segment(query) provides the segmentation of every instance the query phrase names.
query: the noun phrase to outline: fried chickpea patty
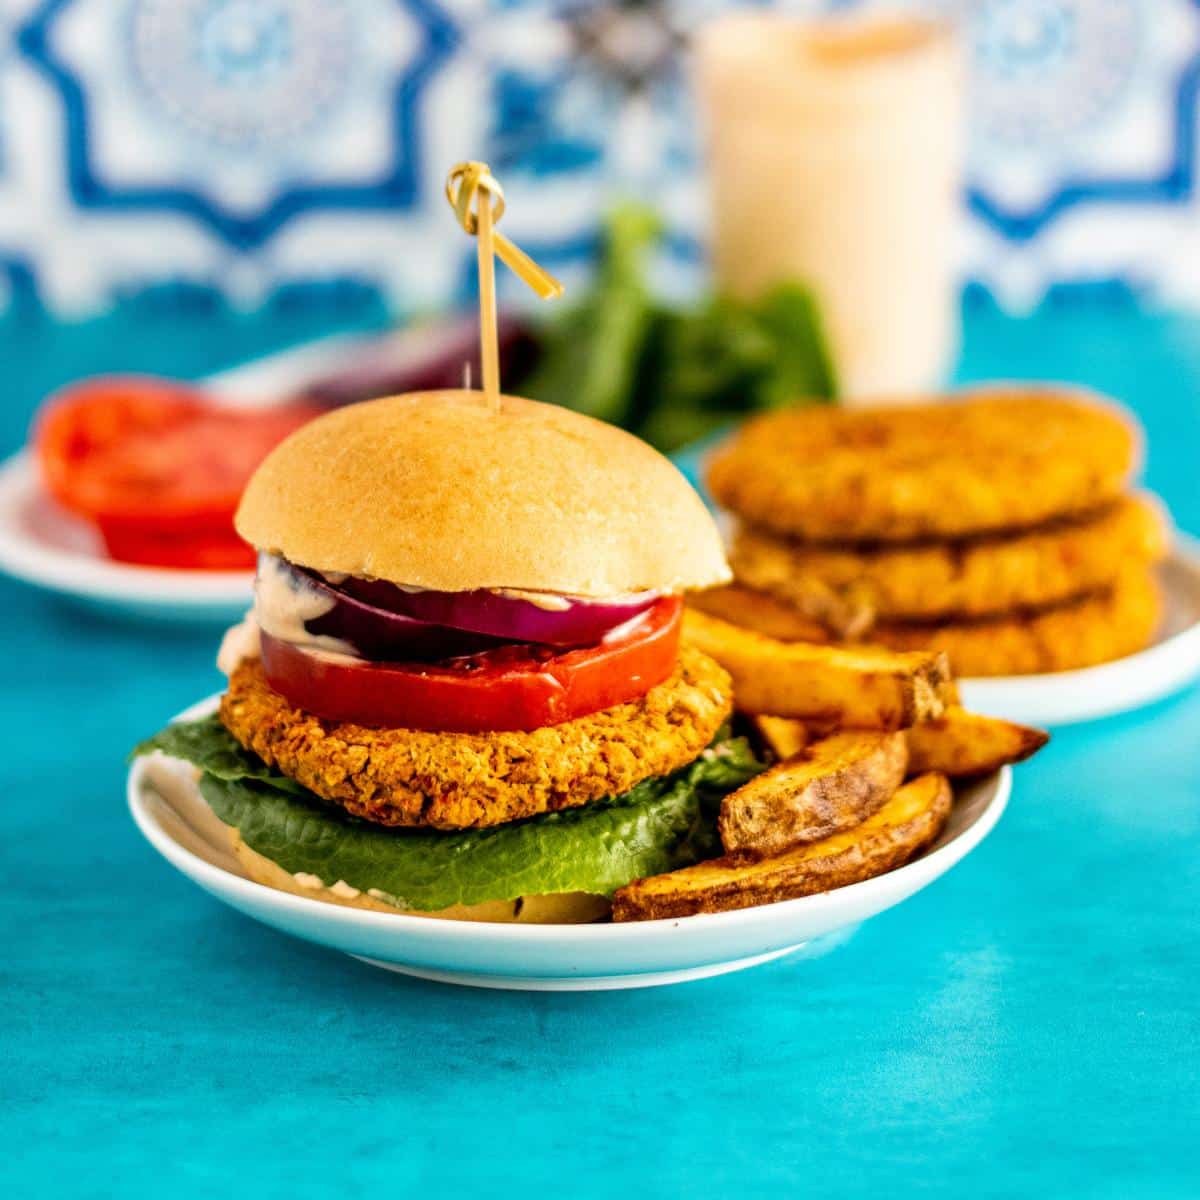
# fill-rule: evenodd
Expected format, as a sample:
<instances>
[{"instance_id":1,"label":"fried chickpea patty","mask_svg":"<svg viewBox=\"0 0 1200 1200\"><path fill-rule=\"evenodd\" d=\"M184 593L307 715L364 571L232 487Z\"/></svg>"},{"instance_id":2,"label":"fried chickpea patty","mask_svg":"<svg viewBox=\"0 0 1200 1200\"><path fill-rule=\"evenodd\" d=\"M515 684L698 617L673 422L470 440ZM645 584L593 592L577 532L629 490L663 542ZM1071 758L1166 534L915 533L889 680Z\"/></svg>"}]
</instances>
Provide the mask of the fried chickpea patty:
<instances>
[{"instance_id":1,"label":"fried chickpea patty","mask_svg":"<svg viewBox=\"0 0 1200 1200\"><path fill-rule=\"evenodd\" d=\"M1112 661L1143 650L1152 642L1162 617L1162 601L1157 581L1150 570L1132 568L1108 588L1083 598L1025 615L1010 615L975 621L934 623L930 625L884 623L873 630L869 640L895 650L934 649L945 651L957 676L973 677L1036 674L1079 669Z\"/></svg>"},{"instance_id":2,"label":"fried chickpea patty","mask_svg":"<svg viewBox=\"0 0 1200 1200\"><path fill-rule=\"evenodd\" d=\"M719 665L692 647L683 646L674 675L638 700L565 723L528 732L447 733L375 728L323 721L293 706L268 685L259 661L245 659L234 671L220 706L220 719L238 742L319 796L364 819L391 826L425 826L448 830L490 826L620 795L646 779L667 774L689 764L707 746L732 711L730 678Z\"/></svg>"},{"instance_id":3,"label":"fried chickpea patty","mask_svg":"<svg viewBox=\"0 0 1200 1200\"><path fill-rule=\"evenodd\" d=\"M748 422L713 458L707 484L719 502L748 521L779 533L815 541L900 541L939 537L958 537L1028 527L1089 512L1118 498L1138 463L1138 438L1132 422L1112 404L1065 390L1021 388L1011 386L944 403L852 410L827 407L770 412Z\"/></svg>"},{"instance_id":4,"label":"fried chickpea patty","mask_svg":"<svg viewBox=\"0 0 1200 1200\"><path fill-rule=\"evenodd\" d=\"M961 616L974 617L1049 606L1106 588L1130 562L1147 564L1161 558L1167 546L1167 521L1159 505L1147 496L1125 497L1083 521L1063 522L1029 531L953 542L837 548L783 539L755 527L741 526L734 538L729 558L739 582L796 605L802 611L821 618L829 610L846 612L846 620L830 622L850 635L865 633L873 619L908 621Z\"/></svg>"}]
</instances>

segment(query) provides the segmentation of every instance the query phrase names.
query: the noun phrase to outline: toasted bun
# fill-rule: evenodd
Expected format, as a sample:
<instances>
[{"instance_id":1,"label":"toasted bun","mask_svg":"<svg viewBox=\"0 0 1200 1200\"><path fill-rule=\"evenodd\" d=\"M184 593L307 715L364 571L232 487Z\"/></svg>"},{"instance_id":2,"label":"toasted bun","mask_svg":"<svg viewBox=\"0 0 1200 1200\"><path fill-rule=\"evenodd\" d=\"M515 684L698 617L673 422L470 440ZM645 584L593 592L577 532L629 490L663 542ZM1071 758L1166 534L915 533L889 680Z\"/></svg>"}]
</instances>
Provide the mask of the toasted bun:
<instances>
[{"instance_id":1,"label":"toasted bun","mask_svg":"<svg viewBox=\"0 0 1200 1200\"><path fill-rule=\"evenodd\" d=\"M247 485L235 522L240 535L259 549L277 553L301 566L443 591L506 587L601 597L649 589L678 590L710 587L730 578L719 535L700 498L670 462L644 442L616 428L559 407L508 396L494 412L477 391L413 393L331 411L292 434L270 454Z\"/></svg>"},{"instance_id":2,"label":"toasted bun","mask_svg":"<svg viewBox=\"0 0 1200 1200\"><path fill-rule=\"evenodd\" d=\"M606 897L581 892L525 897L516 900L492 901L468 906L458 905L435 912L419 912L399 909L366 893L348 894L321 887L307 887L276 863L248 847L236 828L229 828L232 850L249 877L256 882L292 894L350 907L429 918L498 923L573 924L592 922L609 915L611 907Z\"/></svg>"}]
</instances>

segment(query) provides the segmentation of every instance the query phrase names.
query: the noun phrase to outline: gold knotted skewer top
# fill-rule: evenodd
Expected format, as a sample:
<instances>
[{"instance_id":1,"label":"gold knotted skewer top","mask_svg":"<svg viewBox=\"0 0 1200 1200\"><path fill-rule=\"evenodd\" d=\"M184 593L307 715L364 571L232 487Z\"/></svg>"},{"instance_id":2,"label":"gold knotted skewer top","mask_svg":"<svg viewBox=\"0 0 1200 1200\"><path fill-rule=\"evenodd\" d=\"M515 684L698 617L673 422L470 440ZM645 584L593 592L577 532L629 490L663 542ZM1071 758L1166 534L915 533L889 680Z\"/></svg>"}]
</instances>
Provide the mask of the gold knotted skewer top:
<instances>
[{"instance_id":1,"label":"gold knotted skewer top","mask_svg":"<svg viewBox=\"0 0 1200 1200\"><path fill-rule=\"evenodd\" d=\"M494 257L498 255L541 299L554 299L564 294L561 283L494 228L506 209L503 190L485 162L467 161L454 166L448 175L445 191L460 226L477 240L480 297L481 355L484 393L492 407L498 410L500 406L499 358L494 275Z\"/></svg>"},{"instance_id":2,"label":"gold knotted skewer top","mask_svg":"<svg viewBox=\"0 0 1200 1200\"><path fill-rule=\"evenodd\" d=\"M472 237L480 233L477 211L481 203L480 192L491 198L490 217L493 230L506 210L503 190L486 163L470 161L458 164L450 171L444 191L460 225ZM563 285L552 275L540 266L502 233L493 232L495 252L541 299L555 299L563 294Z\"/></svg>"}]
</instances>

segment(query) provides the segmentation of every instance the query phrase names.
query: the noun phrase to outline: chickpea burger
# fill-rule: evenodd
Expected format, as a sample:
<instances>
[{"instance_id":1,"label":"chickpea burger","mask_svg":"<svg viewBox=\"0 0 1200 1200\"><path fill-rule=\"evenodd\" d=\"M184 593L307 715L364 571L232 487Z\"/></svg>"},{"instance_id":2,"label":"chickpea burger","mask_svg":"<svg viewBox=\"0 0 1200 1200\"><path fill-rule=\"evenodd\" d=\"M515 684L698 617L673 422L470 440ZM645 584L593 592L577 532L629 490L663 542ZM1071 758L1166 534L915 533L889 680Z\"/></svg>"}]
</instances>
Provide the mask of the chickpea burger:
<instances>
[{"instance_id":1,"label":"chickpea burger","mask_svg":"<svg viewBox=\"0 0 1200 1200\"><path fill-rule=\"evenodd\" d=\"M630 434L564 409L508 396L491 405L477 391L403 395L336 410L300 428L274 450L249 482L236 517L237 531L259 554L254 610L224 639L219 662L230 679L216 715L171 726L140 747L195 763L202 795L227 827L244 870L262 884L342 904L456 919L567 922L603 918L613 891L633 880L691 864L721 851L714 820L720 797L761 770L743 740L729 737L730 680L717 663L680 641L683 592L725 583L730 575L713 521L694 490L665 458Z\"/></svg>"}]
</instances>

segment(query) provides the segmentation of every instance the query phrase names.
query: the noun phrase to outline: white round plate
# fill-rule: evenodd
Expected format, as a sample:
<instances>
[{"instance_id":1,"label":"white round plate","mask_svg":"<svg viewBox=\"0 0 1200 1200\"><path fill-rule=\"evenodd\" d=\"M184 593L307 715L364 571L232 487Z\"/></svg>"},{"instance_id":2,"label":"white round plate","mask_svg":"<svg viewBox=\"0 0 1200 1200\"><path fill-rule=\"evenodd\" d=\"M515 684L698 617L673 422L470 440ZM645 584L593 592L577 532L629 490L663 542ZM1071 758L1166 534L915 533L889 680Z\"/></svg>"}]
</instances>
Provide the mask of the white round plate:
<instances>
[{"instance_id":1,"label":"white round plate","mask_svg":"<svg viewBox=\"0 0 1200 1200\"><path fill-rule=\"evenodd\" d=\"M117 563L107 558L95 532L88 525L60 509L43 491L31 456L23 451L0 465L0 570L24 581L101 610L172 621L208 621L228 623L239 618L251 604L253 571L215 572L143 567Z\"/></svg>"},{"instance_id":2,"label":"white round plate","mask_svg":"<svg viewBox=\"0 0 1200 1200\"><path fill-rule=\"evenodd\" d=\"M137 760L128 774L128 802L135 822L148 841L171 864L217 898L256 920L304 939L342 951L390 970L443 982L495 988L542 990L596 990L660 985L726 973L786 955L818 939L845 938L854 927L926 887L976 847L993 828L1007 804L1011 785L1010 768L957 790L953 813L939 841L919 858L885 875L826 893L735 912L636 923L569 926L508 925L446 921L353 909L278 891L247 879L229 849L227 832L200 796L193 767L158 754ZM180 715L184 719L210 713L217 703L214 697Z\"/></svg>"},{"instance_id":3,"label":"white round plate","mask_svg":"<svg viewBox=\"0 0 1200 1200\"><path fill-rule=\"evenodd\" d=\"M960 683L964 705L974 711L1033 725L1064 725L1120 714L1167 697L1200 678L1200 542L1177 534L1172 554L1159 568L1164 600L1164 620L1155 643L1143 651L1115 661L1080 670L1037 675L963 679Z\"/></svg>"}]
</instances>

